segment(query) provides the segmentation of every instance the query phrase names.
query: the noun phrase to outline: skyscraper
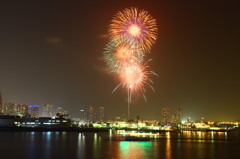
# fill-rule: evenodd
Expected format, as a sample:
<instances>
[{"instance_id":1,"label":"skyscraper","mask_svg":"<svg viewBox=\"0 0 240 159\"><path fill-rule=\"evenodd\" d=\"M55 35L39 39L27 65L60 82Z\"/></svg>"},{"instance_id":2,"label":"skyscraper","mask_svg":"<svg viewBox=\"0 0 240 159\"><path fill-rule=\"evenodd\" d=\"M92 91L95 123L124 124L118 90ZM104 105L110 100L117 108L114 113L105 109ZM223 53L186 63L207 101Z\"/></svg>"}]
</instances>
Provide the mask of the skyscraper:
<instances>
[{"instance_id":1,"label":"skyscraper","mask_svg":"<svg viewBox=\"0 0 240 159\"><path fill-rule=\"evenodd\" d=\"M171 114L170 116L169 114L169 122L172 124L176 124L176 115L175 114Z\"/></svg>"},{"instance_id":2,"label":"skyscraper","mask_svg":"<svg viewBox=\"0 0 240 159\"><path fill-rule=\"evenodd\" d=\"M0 91L0 105L2 105L2 95Z\"/></svg>"},{"instance_id":3,"label":"skyscraper","mask_svg":"<svg viewBox=\"0 0 240 159\"><path fill-rule=\"evenodd\" d=\"M61 115L63 114L64 110L62 107L58 107L57 109L57 113Z\"/></svg>"},{"instance_id":4,"label":"skyscraper","mask_svg":"<svg viewBox=\"0 0 240 159\"><path fill-rule=\"evenodd\" d=\"M85 111L81 109L80 112L80 120L81 122L85 122L87 120L87 116Z\"/></svg>"},{"instance_id":5,"label":"skyscraper","mask_svg":"<svg viewBox=\"0 0 240 159\"><path fill-rule=\"evenodd\" d=\"M162 123L165 124L169 123L169 117L170 119L169 112L169 107L163 107L161 111L162 119Z\"/></svg>"},{"instance_id":6,"label":"skyscraper","mask_svg":"<svg viewBox=\"0 0 240 159\"><path fill-rule=\"evenodd\" d=\"M99 117L100 121L103 121L105 116L105 113L104 108L105 110L104 106L100 106L99 111Z\"/></svg>"},{"instance_id":7,"label":"skyscraper","mask_svg":"<svg viewBox=\"0 0 240 159\"><path fill-rule=\"evenodd\" d=\"M17 113L18 109L18 105L13 102L8 102L6 103L5 103L3 107L4 107L4 110L3 110L5 114L11 115L15 113Z\"/></svg>"},{"instance_id":8,"label":"skyscraper","mask_svg":"<svg viewBox=\"0 0 240 159\"><path fill-rule=\"evenodd\" d=\"M49 104L46 104L42 105L42 116L45 117L52 117L52 111L53 105Z\"/></svg>"},{"instance_id":9,"label":"skyscraper","mask_svg":"<svg viewBox=\"0 0 240 159\"><path fill-rule=\"evenodd\" d=\"M88 115L88 119L91 123L94 119L94 110L92 106L89 106Z\"/></svg>"},{"instance_id":10,"label":"skyscraper","mask_svg":"<svg viewBox=\"0 0 240 159\"><path fill-rule=\"evenodd\" d=\"M29 105L28 107L28 111L32 118L38 118L39 116L39 107L41 106L35 105Z\"/></svg>"},{"instance_id":11,"label":"skyscraper","mask_svg":"<svg viewBox=\"0 0 240 159\"><path fill-rule=\"evenodd\" d=\"M28 110L28 104L19 104L18 107L18 111L21 115L26 116L28 116L29 115Z\"/></svg>"},{"instance_id":12,"label":"skyscraper","mask_svg":"<svg viewBox=\"0 0 240 159\"><path fill-rule=\"evenodd\" d=\"M181 108L177 108L176 111L176 124L181 124L181 119L182 113Z\"/></svg>"},{"instance_id":13,"label":"skyscraper","mask_svg":"<svg viewBox=\"0 0 240 159\"><path fill-rule=\"evenodd\" d=\"M0 91L0 114L3 113L3 105L2 102L3 104L2 100L2 96Z\"/></svg>"},{"instance_id":14,"label":"skyscraper","mask_svg":"<svg viewBox=\"0 0 240 159\"><path fill-rule=\"evenodd\" d=\"M63 107L58 107L57 110L57 114L56 115L61 118L69 116L68 111L62 108Z\"/></svg>"}]
</instances>

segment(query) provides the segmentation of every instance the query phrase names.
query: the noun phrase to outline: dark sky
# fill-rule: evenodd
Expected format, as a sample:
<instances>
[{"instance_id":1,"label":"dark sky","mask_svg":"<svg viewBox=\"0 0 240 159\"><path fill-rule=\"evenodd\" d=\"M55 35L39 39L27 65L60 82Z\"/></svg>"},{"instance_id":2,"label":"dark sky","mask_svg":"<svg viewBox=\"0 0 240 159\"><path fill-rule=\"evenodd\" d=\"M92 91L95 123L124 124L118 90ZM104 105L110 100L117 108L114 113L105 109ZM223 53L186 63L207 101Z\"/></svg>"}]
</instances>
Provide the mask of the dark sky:
<instances>
[{"instance_id":1,"label":"dark sky","mask_svg":"<svg viewBox=\"0 0 240 159\"><path fill-rule=\"evenodd\" d=\"M81 0L73 2L65 1L9 1L5 2L1 1L0 10L0 89L2 93L4 102L12 101L16 103L39 104L50 103L56 107L62 107L68 110L73 117L77 117L80 109L86 109L89 104L97 107L101 105L105 106L107 118L111 118L122 115L127 112L127 91L121 88L111 95L112 90L119 82L116 75L108 73L103 59L103 50L109 39L103 37L107 32L112 16L120 10L134 6L146 10L158 21L158 38L150 53L146 58L153 59L149 67L159 75L159 77L153 77L155 93L148 89L146 94L148 102L146 103L140 94L135 94L131 108L131 116L140 115L140 118L149 119L160 119L161 107L166 106L170 107L173 113L177 107L182 107L183 119L190 117L197 120L203 116L210 120L231 120L240 119L240 85L239 46L240 26L239 5L233 1L211 1L207 0L197 1L174 1L128 0L114 1L96 0L88 1Z\"/></svg>"}]
</instances>

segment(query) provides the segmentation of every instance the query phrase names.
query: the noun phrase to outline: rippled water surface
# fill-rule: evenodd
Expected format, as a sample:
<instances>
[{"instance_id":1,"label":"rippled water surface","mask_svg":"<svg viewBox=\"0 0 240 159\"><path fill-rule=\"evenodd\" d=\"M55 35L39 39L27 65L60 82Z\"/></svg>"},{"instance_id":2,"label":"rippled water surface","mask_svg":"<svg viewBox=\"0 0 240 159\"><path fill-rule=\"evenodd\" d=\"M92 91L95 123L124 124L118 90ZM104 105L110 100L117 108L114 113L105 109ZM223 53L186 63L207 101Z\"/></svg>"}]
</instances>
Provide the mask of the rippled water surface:
<instances>
[{"instance_id":1,"label":"rippled water surface","mask_svg":"<svg viewBox=\"0 0 240 159\"><path fill-rule=\"evenodd\" d=\"M73 159L100 159L104 158L119 159L129 159L127 158L136 159L164 159L185 158L194 159L198 158L203 159L214 158L219 159L223 158L236 159L240 159L240 136L238 132L194 132L186 131L179 133L174 132L170 133L168 132L151 136L151 141L124 141L116 140L110 137L117 137L121 136L117 132L103 133L89 133L67 132L0 132L0 151L1 159L39 159L60 159L64 158Z\"/></svg>"}]
</instances>

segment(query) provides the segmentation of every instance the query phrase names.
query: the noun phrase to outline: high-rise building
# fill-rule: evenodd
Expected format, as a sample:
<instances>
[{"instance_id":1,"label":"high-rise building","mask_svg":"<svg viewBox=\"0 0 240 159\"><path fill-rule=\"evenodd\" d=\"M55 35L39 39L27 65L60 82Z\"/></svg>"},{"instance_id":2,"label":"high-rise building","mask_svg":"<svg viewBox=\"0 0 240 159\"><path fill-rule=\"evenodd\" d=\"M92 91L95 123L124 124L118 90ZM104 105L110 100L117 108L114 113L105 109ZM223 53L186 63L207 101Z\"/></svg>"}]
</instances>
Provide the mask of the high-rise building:
<instances>
[{"instance_id":1,"label":"high-rise building","mask_svg":"<svg viewBox=\"0 0 240 159\"><path fill-rule=\"evenodd\" d=\"M64 110L63 108L59 107L57 109L57 113L62 114L63 114Z\"/></svg>"},{"instance_id":2,"label":"high-rise building","mask_svg":"<svg viewBox=\"0 0 240 159\"><path fill-rule=\"evenodd\" d=\"M3 108L2 95L0 91L0 114L4 113L3 112Z\"/></svg>"},{"instance_id":3,"label":"high-rise building","mask_svg":"<svg viewBox=\"0 0 240 159\"><path fill-rule=\"evenodd\" d=\"M169 112L169 107L163 107L161 111L162 119L163 120L161 120L163 124L165 124L169 123L169 117L170 119Z\"/></svg>"},{"instance_id":4,"label":"high-rise building","mask_svg":"<svg viewBox=\"0 0 240 159\"><path fill-rule=\"evenodd\" d=\"M83 122L87 120L87 115L85 111L81 109L80 112L80 121Z\"/></svg>"},{"instance_id":5,"label":"high-rise building","mask_svg":"<svg viewBox=\"0 0 240 159\"><path fill-rule=\"evenodd\" d=\"M176 115L175 114L171 114L170 116L169 114L169 122L172 124L176 124Z\"/></svg>"},{"instance_id":6,"label":"high-rise building","mask_svg":"<svg viewBox=\"0 0 240 159\"><path fill-rule=\"evenodd\" d=\"M85 114L84 110L81 109L80 112L80 121L84 121L84 112Z\"/></svg>"},{"instance_id":7,"label":"high-rise building","mask_svg":"<svg viewBox=\"0 0 240 159\"><path fill-rule=\"evenodd\" d=\"M28 112L31 116L33 118L38 118L39 116L39 107L41 106L35 105L29 105L28 108Z\"/></svg>"},{"instance_id":8,"label":"high-rise building","mask_svg":"<svg viewBox=\"0 0 240 159\"><path fill-rule=\"evenodd\" d=\"M28 116L29 115L28 110L28 104L19 104L17 107L17 112L21 113L20 114L24 116Z\"/></svg>"},{"instance_id":9,"label":"high-rise building","mask_svg":"<svg viewBox=\"0 0 240 159\"><path fill-rule=\"evenodd\" d=\"M3 112L6 114L10 114L8 115L13 114L18 112L18 105L12 102L7 102L9 103L5 103L3 107L4 108Z\"/></svg>"},{"instance_id":10,"label":"high-rise building","mask_svg":"<svg viewBox=\"0 0 240 159\"><path fill-rule=\"evenodd\" d=\"M104 106L100 106L99 111L99 117L100 121L103 121L105 117L105 110Z\"/></svg>"},{"instance_id":11,"label":"high-rise building","mask_svg":"<svg viewBox=\"0 0 240 159\"><path fill-rule=\"evenodd\" d=\"M176 124L181 124L181 119L182 113L181 108L177 108L176 111L176 116L175 114L176 120Z\"/></svg>"},{"instance_id":12,"label":"high-rise building","mask_svg":"<svg viewBox=\"0 0 240 159\"><path fill-rule=\"evenodd\" d=\"M58 107L57 110L57 114L55 114L59 117L64 117L69 116L68 111L60 107Z\"/></svg>"},{"instance_id":13,"label":"high-rise building","mask_svg":"<svg viewBox=\"0 0 240 159\"><path fill-rule=\"evenodd\" d=\"M52 111L53 105L49 104L46 104L42 105L42 116L45 117L52 117Z\"/></svg>"},{"instance_id":14,"label":"high-rise building","mask_svg":"<svg viewBox=\"0 0 240 159\"><path fill-rule=\"evenodd\" d=\"M90 122L94 121L94 115L95 117L94 113L94 110L92 106L89 106L88 115L88 119Z\"/></svg>"},{"instance_id":15,"label":"high-rise building","mask_svg":"<svg viewBox=\"0 0 240 159\"><path fill-rule=\"evenodd\" d=\"M93 119L94 123L96 121L98 121L99 114L97 110L95 109L94 108Z\"/></svg>"}]
</instances>

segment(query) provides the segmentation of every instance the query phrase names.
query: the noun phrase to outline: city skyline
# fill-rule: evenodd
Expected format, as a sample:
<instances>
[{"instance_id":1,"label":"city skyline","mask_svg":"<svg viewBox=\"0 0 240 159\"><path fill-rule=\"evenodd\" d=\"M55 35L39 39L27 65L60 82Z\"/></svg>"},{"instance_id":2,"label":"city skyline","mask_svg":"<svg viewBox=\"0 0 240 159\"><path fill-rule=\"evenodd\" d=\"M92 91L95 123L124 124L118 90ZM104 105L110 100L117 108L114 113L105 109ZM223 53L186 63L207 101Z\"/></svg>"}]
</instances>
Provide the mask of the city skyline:
<instances>
[{"instance_id":1,"label":"city skyline","mask_svg":"<svg viewBox=\"0 0 240 159\"><path fill-rule=\"evenodd\" d=\"M131 117L135 118L138 114L141 118L154 119L159 119L161 115L161 108L166 107L173 109L180 107L182 111L182 118L186 119L188 117L199 119L203 117L210 120L239 120L240 104L238 97L240 74L238 65L239 53L239 29L240 25L237 5L233 2L217 3L205 1L197 2L168 2L154 1L148 2L140 0L136 1L128 1L114 2L110 1L98 2L53 3L35 2L30 1L27 5L17 2L13 4L9 2L4 3L0 16L2 20L0 43L0 90L3 102L28 103L34 105L40 105L44 103L49 103L55 106L67 109L72 116L79 116L79 110L86 110L89 105L105 107L106 118L113 118L127 112L127 98L125 89L121 89L111 95L112 90L119 82L116 77L106 71L106 66L103 60L103 49L108 41L106 37L108 31L109 23L116 11L134 6L140 9L146 9L157 20L158 28L158 38L149 57L155 60L149 64L159 77L154 77L154 86L156 93L147 90L147 103L140 94L134 95L131 107Z\"/></svg>"}]
</instances>

